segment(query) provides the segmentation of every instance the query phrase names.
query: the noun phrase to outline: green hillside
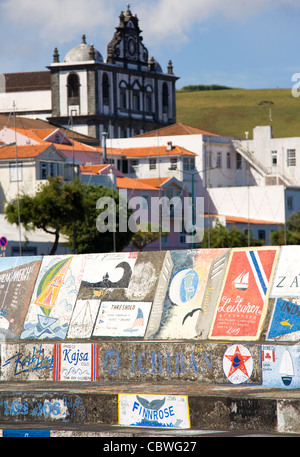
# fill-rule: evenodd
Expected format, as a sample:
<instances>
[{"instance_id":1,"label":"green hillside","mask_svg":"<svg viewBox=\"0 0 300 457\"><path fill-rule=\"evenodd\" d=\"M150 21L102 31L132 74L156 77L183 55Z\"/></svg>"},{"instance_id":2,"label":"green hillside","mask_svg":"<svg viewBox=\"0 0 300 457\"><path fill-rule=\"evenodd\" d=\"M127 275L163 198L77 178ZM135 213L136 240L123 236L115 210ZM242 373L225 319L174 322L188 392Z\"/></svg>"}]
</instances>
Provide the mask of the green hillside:
<instances>
[{"instance_id":1,"label":"green hillside","mask_svg":"<svg viewBox=\"0 0 300 457\"><path fill-rule=\"evenodd\" d=\"M229 90L209 90L193 91L179 90L176 92L177 114L177 122L181 122L196 127L214 132L223 135L245 137L245 131L249 131L249 138L252 138L252 131L255 126L262 125L269 125L270 107L271 112L274 137L285 137L300 136L300 98L293 97L290 89L233 89Z\"/></svg>"}]
</instances>

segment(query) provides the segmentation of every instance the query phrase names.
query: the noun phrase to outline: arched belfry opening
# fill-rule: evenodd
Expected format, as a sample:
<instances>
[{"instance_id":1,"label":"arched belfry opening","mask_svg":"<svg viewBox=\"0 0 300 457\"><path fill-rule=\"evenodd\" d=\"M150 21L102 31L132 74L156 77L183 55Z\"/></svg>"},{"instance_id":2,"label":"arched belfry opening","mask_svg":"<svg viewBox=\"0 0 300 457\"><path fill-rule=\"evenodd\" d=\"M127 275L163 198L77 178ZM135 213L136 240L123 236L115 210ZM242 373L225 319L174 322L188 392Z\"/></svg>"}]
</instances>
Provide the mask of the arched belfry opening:
<instances>
[{"instance_id":1,"label":"arched belfry opening","mask_svg":"<svg viewBox=\"0 0 300 457\"><path fill-rule=\"evenodd\" d=\"M162 89L162 98L163 114L168 114L169 108L169 95L168 86L164 81Z\"/></svg>"},{"instance_id":2,"label":"arched belfry opening","mask_svg":"<svg viewBox=\"0 0 300 457\"><path fill-rule=\"evenodd\" d=\"M109 81L107 73L103 73L102 80L102 88L103 100L103 104L107 106L109 105Z\"/></svg>"},{"instance_id":3,"label":"arched belfry opening","mask_svg":"<svg viewBox=\"0 0 300 457\"><path fill-rule=\"evenodd\" d=\"M79 77L77 73L70 73L68 76L67 82L68 106L73 105L79 105L80 97L80 88Z\"/></svg>"}]
</instances>

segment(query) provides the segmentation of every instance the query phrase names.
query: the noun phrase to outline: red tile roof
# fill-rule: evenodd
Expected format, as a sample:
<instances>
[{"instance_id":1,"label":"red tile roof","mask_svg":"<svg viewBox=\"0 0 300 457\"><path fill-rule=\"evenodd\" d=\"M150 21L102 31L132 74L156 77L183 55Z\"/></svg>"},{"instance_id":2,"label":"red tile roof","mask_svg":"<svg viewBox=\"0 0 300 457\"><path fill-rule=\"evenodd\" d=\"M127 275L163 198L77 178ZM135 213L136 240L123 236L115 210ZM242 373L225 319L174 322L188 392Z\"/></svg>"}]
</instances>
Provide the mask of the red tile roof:
<instances>
[{"instance_id":1,"label":"red tile roof","mask_svg":"<svg viewBox=\"0 0 300 457\"><path fill-rule=\"evenodd\" d=\"M16 128L16 132L29 138L39 142L48 144L53 143L44 139L46 139L57 130L57 126L52 128L44 129L22 128ZM95 151L102 152L102 148L97 148L80 142L75 139L73 141L71 138L71 131L68 136L67 134L66 138L74 143L74 149L77 151L89 151L87 152ZM58 149L73 150L73 144L54 143ZM67 133L63 130L60 130L62 134Z\"/></svg>"},{"instance_id":2,"label":"red tile roof","mask_svg":"<svg viewBox=\"0 0 300 457\"><path fill-rule=\"evenodd\" d=\"M139 137L144 137L167 136L186 135L199 134L213 136L220 136L218 134L191 126L181 123L177 123L165 127L138 135L136 136Z\"/></svg>"},{"instance_id":3,"label":"red tile roof","mask_svg":"<svg viewBox=\"0 0 300 457\"><path fill-rule=\"evenodd\" d=\"M230 224L239 223L247 223L261 225L285 225L281 222L271 221L249 218L251 219L245 218L247 217L225 215L226 221L226 223ZM224 215L214 214L205 214L205 217L224 217Z\"/></svg>"},{"instance_id":4,"label":"red tile roof","mask_svg":"<svg viewBox=\"0 0 300 457\"><path fill-rule=\"evenodd\" d=\"M118 177L117 176L116 181L117 188L144 190L153 190L158 191L158 188L149 184L144 181L146 180L139 179L135 179L124 177Z\"/></svg>"},{"instance_id":5,"label":"red tile roof","mask_svg":"<svg viewBox=\"0 0 300 457\"><path fill-rule=\"evenodd\" d=\"M125 156L128 158L149 157L174 156L194 156L198 155L184 148L176 145L174 145L171 150L167 150L167 146L161 146L157 147L157 146L146 147L124 148L119 148L109 149L107 152L107 156Z\"/></svg>"},{"instance_id":6,"label":"red tile roof","mask_svg":"<svg viewBox=\"0 0 300 457\"><path fill-rule=\"evenodd\" d=\"M71 130L62 127L58 127L46 121L39 119L34 119L18 116L14 117L9 115L0 114L0 128L6 127L9 128L14 128L14 123L16 123L16 127L21 129L44 130L46 131L45 136L47 135L47 131L51 131L53 132L58 128L64 133L66 134L69 139L73 138L87 142L94 143L95 139ZM97 139L97 145L99 142Z\"/></svg>"},{"instance_id":7,"label":"red tile roof","mask_svg":"<svg viewBox=\"0 0 300 457\"><path fill-rule=\"evenodd\" d=\"M91 174L98 175L100 171L111 165L107 164L100 164L98 165L86 165L80 166L80 170L82 174Z\"/></svg>"},{"instance_id":8,"label":"red tile roof","mask_svg":"<svg viewBox=\"0 0 300 457\"><path fill-rule=\"evenodd\" d=\"M18 158L22 159L23 158L33 158L38 156L47 149L52 146L48 144L43 143L45 144L32 145L18 146L17 148L17 152ZM6 146L0 148L0 160L9 159L16 159L16 147L14 146Z\"/></svg>"},{"instance_id":9,"label":"red tile roof","mask_svg":"<svg viewBox=\"0 0 300 457\"><path fill-rule=\"evenodd\" d=\"M143 182L147 183L147 184L156 187L154 188L158 188L164 184L173 177L159 177L157 178L143 178Z\"/></svg>"}]
</instances>

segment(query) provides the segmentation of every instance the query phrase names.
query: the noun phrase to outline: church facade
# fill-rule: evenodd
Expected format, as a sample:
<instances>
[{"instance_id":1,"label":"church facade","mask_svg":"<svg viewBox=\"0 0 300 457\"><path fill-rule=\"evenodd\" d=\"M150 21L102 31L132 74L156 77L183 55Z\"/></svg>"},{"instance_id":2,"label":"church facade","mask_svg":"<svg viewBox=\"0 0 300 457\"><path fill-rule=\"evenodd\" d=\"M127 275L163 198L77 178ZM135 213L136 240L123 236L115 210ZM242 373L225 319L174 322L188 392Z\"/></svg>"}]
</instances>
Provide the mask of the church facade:
<instances>
[{"instance_id":1,"label":"church facade","mask_svg":"<svg viewBox=\"0 0 300 457\"><path fill-rule=\"evenodd\" d=\"M171 60L169 62L165 72L154 58L149 56L148 51L144 44L137 16L132 14L128 5L127 11L121 12L118 25L112 39L107 47L107 59L103 59L102 55L93 45L89 45L84 34L80 44L69 51L61 62L57 47L54 51L53 62L47 67L48 71L31 73L31 81L30 90L28 84L22 88L22 81L26 81L26 73L19 73L16 79L13 74L6 75L7 82L14 80L15 89L8 85L7 96L16 99L17 114L33 117L41 117L56 125L71 128L80 133L97 139L100 145L104 135L113 138L128 137L163 127L176 122L175 84L178 78L174 75ZM41 76L45 83L43 87L43 99L38 93L41 89L41 82L39 87L35 87L35 79L41 81ZM25 92L31 90L32 97L24 98ZM38 106L37 99L44 100L42 108ZM29 106L35 99L34 106ZM26 104L25 99L31 100ZM18 100L22 100L18 105Z\"/></svg>"}]
</instances>

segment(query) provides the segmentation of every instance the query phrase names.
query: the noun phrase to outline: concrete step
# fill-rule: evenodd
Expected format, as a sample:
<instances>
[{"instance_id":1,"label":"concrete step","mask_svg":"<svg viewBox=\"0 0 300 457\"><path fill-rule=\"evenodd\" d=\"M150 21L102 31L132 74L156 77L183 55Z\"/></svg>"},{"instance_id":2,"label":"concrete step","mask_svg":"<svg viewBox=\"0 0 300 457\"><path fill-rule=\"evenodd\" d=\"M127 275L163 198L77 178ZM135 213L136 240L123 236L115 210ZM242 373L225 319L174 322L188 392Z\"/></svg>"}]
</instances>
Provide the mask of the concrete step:
<instances>
[{"instance_id":1,"label":"concrete step","mask_svg":"<svg viewBox=\"0 0 300 457\"><path fill-rule=\"evenodd\" d=\"M158 431L169 434L175 433L184 434L202 431L217 431L259 433L271 433L300 434L300 394L298 390L287 390L283 395L281 390L263 388L259 386L254 387L240 386L197 386L193 384L143 384L123 383L119 384L83 383L61 383L35 382L31 383L1 383L0 404L0 428L5 429L15 428L19 426L29 429L64 430L72 429L83 433L89 430L121 434L130 430L131 435L141 435L146 432L153 434ZM120 420L120 396L125 395L146 398L150 395L157 399L164 397L172 397L173 401L178 397L187 396L187 405L190 424L182 429L178 428L132 427Z\"/></svg>"}]
</instances>

